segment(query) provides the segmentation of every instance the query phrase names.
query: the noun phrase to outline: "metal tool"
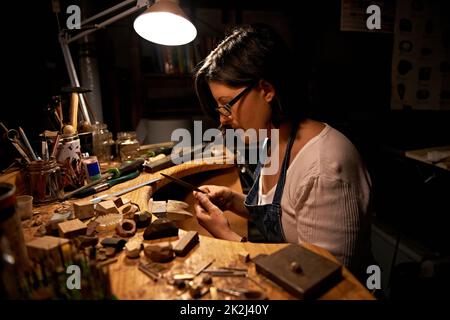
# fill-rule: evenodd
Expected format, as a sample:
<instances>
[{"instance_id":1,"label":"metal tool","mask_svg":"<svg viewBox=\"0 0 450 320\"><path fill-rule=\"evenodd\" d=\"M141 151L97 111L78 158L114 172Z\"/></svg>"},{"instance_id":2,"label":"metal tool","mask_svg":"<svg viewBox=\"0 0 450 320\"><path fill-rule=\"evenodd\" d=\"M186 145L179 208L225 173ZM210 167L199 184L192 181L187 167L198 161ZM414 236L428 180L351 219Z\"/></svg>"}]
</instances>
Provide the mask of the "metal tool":
<instances>
[{"instance_id":1,"label":"metal tool","mask_svg":"<svg viewBox=\"0 0 450 320\"><path fill-rule=\"evenodd\" d=\"M208 193L200 189L189 183L169 175L161 173L161 175L167 178L172 181L177 183L182 186L189 189L200 192L204 194L206 194Z\"/></svg>"},{"instance_id":2,"label":"metal tool","mask_svg":"<svg viewBox=\"0 0 450 320\"><path fill-rule=\"evenodd\" d=\"M117 184L136 178L140 173L137 169L136 171L119 177L108 180L107 181L96 185L77 193L76 196L80 198L92 195L96 193L101 192L108 189Z\"/></svg>"},{"instance_id":3,"label":"metal tool","mask_svg":"<svg viewBox=\"0 0 450 320\"><path fill-rule=\"evenodd\" d=\"M34 160L38 160L38 158L33 149L24 131L21 127L19 127L19 131L22 138L31 155Z\"/></svg>"},{"instance_id":4,"label":"metal tool","mask_svg":"<svg viewBox=\"0 0 450 320\"><path fill-rule=\"evenodd\" d=\"M260 291L254 290L249 290L231 289L217 288L217 291L220 292L235 296L241 298L257 300L262 300L266 297L264 293Z\"/></svg>"},{"instance_id":5,"label":"metal tool","mask_svg":"<svg viewBox=\"0 0 450 320\"><path fill-rule=\"evenodd\" d=\"M201 273L212 264L215 260L214 258L206 262L195 270L194 273L195 276L197 276Z\"/></svg>"},{"instance_id":6,"label":"metal tool","mask_svg":"<svg viewBox=\"0 0 450 320\"><path fill-rule=\"evenodd\" d=\"M88 201L95 204L100 202L104 199L112 197L117 197L122 195L153 183L161 180L161 178L156 178L150 180L128 188L109 194L106 194L95 198Z\"/></svg>"},{"instance_id":7,"label":"metal tool","mask_svg":"<svg viewBox=\"0 0 450 320\"><path fill-rule=\"evenodd\" d=\"M141 168L144 162L144 159L139 159L124 165L119 168L115 168L108 170L108 172L104 174L101 178L81 187L75 190L64 195L64 200L68 199L87 189L88 189L96 185L104 182L110 179L119 177L128 173L133 172Z\"/></svg>"},{"instance_id":8,"label":"metal tool","mask_svg":"<svg viewBox=\"0 0 450 320\"><path fill-rule=\"evenodd\" d=\"M27 153L26 150L26 149L22 144L19 139L19 134L17 130L13 129L9 129L7 132L7 136L10 141L16 149L20 154L28 163L31 162L30 158Z\"/></svg>"}]
</instances>

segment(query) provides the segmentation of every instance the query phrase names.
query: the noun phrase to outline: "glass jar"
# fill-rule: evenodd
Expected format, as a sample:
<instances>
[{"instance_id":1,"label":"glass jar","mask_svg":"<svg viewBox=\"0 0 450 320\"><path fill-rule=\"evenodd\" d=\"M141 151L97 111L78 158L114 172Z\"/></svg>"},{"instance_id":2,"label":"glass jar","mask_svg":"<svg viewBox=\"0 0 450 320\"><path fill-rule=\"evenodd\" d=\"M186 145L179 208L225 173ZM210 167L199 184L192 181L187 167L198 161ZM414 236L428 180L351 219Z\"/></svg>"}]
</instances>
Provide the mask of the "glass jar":
<instances>
[{"instance_id":1,"label":"glass jar","mask_svg":"<svg viewBox=\"0 0 450 320\"><path fill-rule=\"evenodd\" d=\"M119 132L117 136L117 142L116 140L117 149L117 153L119 157L122 162L136 159L139 155L139 149L140 145L138 139L137 141L137 136L136 132L132 131L126 132Z\"/></svg>"},{"instance_id":2,"label":"glass jar","mask_svg":"<svg viewBox=\"0 0 450 320\"><path fill-rule=\"evenodd\" d=\"M112 157L111 150L111 146L110 146L112 138L112 133L108 131L106 123L101 123L97 121L93 126L93 153L97 158L99 162L110 162Z\"/></svg>"},{"instance_id":3,"label":"glass jar","mask_svg":"<svg viewBox=\"0 0 450 320\"><path fill-rule=\"evenodd\" d=\"M38 204L51 202L62 198L63 194L61 171L56 160L53 158L47 161L43 160L32 161L26 166L26 171L29 193L33 198L33 203Z\"/></svg>"}]
</instances>

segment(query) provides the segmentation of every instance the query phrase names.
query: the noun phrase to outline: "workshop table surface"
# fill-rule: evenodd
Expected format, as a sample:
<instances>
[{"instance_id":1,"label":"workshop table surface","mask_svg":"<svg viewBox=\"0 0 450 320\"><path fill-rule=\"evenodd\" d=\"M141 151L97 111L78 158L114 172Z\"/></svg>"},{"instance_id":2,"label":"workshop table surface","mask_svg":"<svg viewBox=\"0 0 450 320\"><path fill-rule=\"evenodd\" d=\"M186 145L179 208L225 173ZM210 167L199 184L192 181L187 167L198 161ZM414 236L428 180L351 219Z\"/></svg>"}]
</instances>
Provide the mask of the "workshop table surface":
<instances>
[{"instance_id":1,"label":"workshop table surface","mask_svg":"<svg viewBox=\"0 0 450 320\"><path fill-rule=\"evenodd\" d=\"M254 264L250 262L244 263L238 258L241 251L249 252L251 259L260 254L271 254L289 244L243 243L216 239L210 236L208 232L199 225L195 216L179 223L179 237L166 238L158 240L143 241L144 244L163 243L174 243L188 230L194 230L200 233L200 241L189 253L186 257L177 257L173 261L163 265L167 270L162 272L166 275L175 274L190 273L206 262L213 261L211 268L230 267L244 268L248 269L248 277L214 277L214 286L220 288L245 288L263 291L269 299L295 299L295 297L264 277L256 273ZM149 263L143 252L138 259L129 259L123 251L116 256L117 261L108 265L110 276L112 292L119 299L181 299L188 298L185 292L181 291L161 280L155 282L139 270L138 266L140 262ZM182 178L200 177L195 183L226 185L237 191L242 191L237 169L234 165L197 163L191 162L165 169L159 172ZM174 184L168 185L169 181L158 173L143 173L134 179L113 187L95 196L113 192L158 177L163 178L156 183L123 195L134 203L138 204L141 210L148 210L148 201L159 190L170 190ZM342 267L342 279L333 287L321 295L318 299L374 299L370 292L344 267ZM231 212L225 212L230 222L232 229L242 236L247 235L247 221ZM36 206L34 210L44 224L61 204ZM23 222L25 241L30 241L35 238L35 233L39 226L31 226L29 220ZM326 250L306 243L302 245L312 251L335 262L338 260ZM185 192L177 200L184 200L189 203L191 212L194 201L191 192ZM133 238L143 239L143 229L140 229ZM218 293L218 299L231 299L229 295ZM105 237L114 235L112 233L99 233L100 240ZM211 299L209 292L201 299Z\"/></svg>"}]
</instances>

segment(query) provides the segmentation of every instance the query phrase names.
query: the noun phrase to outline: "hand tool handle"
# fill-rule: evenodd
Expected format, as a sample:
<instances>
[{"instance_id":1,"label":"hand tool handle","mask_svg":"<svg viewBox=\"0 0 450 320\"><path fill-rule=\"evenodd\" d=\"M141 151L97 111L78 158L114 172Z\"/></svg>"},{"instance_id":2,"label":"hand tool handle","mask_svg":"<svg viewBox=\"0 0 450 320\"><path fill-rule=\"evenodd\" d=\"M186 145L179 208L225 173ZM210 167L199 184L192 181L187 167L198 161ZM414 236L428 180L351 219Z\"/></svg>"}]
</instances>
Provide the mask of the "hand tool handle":
<instances>
[{"instance_id":1,"label":"hand tool handle","mask_svg":"<svg viewBox=\"0 0 450 320\"><path fill-rule=\"evenodd\" d=\"M71 96L70 113L70 123L75 130L76 132L77 130L77 122L79 98L78 93L74 92L73 91Z\"/></svg>"},{"instance_id":2,"label":"hand tool handle","mask_svg":"<svg viewBox=\"0 0 450 320\"><path fill-rule=\"evenodd\" d=\"M142 170L144 162L144 159L138 159L119 167L121 168L114 168L107 171L111 173L113 178L117 178L124 175L131 173L137 170Z\"/></svg>"}]
</instances>

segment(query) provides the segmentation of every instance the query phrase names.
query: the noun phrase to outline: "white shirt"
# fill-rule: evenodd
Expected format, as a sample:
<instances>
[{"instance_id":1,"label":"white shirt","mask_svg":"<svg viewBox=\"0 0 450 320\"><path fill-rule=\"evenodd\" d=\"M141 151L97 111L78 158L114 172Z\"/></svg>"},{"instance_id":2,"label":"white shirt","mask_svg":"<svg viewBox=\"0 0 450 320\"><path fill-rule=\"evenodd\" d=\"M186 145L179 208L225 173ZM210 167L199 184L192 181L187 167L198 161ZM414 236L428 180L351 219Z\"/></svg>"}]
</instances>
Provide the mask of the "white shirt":
<instances>
[{"instance_id":1,"label":"white shirt","mask_svg":"<svg viewBox=\"0 0 450 320\"><path fill-rule=\"evenodd\" d=\"M325 127L320 133L305 144L292 161L287 171L287 175L281 202L282 214L282 226L287 242L296 243L308 242L326 249L334 255L341 263L354 270L361 268L370 255L370 216L368 211L369 207L371 183L369 175L355 147L344 135L325 123ZM262 194L262 179L259 180L259 187L258 204L272 203L276 185L266 194ZM264 167L260 173L264 175Z\"/></svg>"}]
</instances>

